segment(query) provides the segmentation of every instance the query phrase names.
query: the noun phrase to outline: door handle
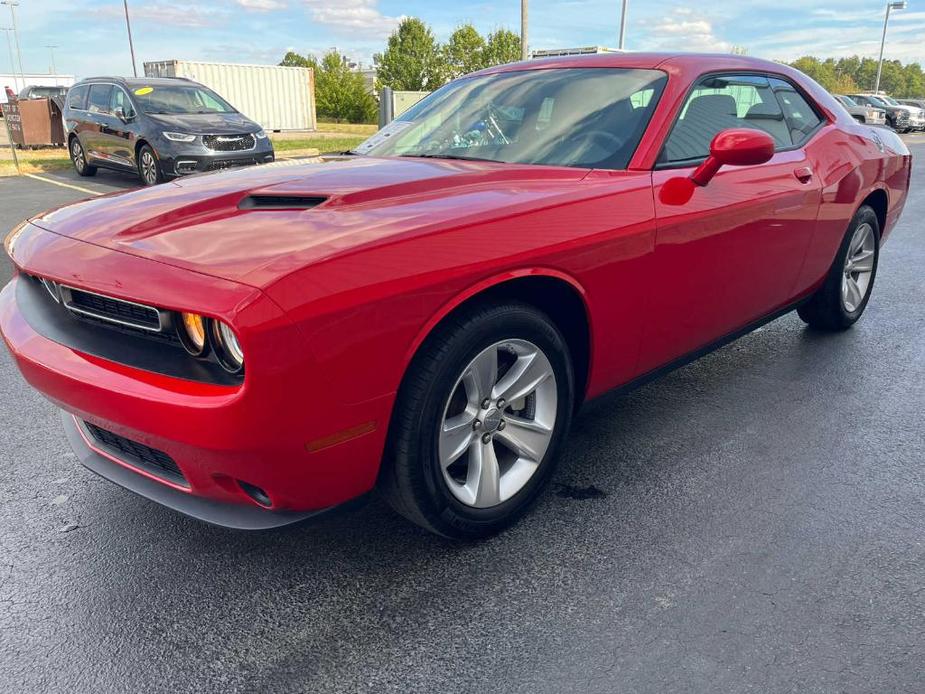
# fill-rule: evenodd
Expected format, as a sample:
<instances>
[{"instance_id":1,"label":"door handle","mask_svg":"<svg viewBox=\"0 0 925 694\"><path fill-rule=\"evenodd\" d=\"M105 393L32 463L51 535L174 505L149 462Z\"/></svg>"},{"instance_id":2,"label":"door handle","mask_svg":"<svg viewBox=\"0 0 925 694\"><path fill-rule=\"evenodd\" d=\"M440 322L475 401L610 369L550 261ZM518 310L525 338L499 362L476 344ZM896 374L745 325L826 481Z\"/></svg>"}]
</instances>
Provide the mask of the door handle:
<instances>
[{"instance_id":1,"label":"door handle","mask_svg":"<svg viewBox=\"0 0 925 694\"><path fill-rule=\"evenodd\" d=\"M794 170L794 175L800 182L805 184L811 182L813 175L813 170L809 167L801 167Z\"/></svg>"}]
</instances>

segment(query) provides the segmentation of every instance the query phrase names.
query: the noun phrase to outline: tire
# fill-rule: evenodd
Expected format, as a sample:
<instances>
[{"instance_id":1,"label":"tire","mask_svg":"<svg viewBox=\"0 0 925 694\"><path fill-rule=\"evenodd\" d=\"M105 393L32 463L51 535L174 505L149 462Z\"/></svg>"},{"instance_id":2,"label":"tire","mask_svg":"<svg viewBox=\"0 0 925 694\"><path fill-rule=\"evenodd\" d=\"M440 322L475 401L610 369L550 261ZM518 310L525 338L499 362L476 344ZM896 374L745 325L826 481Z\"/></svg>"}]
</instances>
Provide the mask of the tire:
<instances>
[{"instance_id":1,"label":"tire","mask_svg":"<svg viewBox=\"0 0 925 694\"><path fill-rule=\"evenodd\" d=\"M71 140L69 145L70 157L75 170L78 175L84 177L91 177L96 175L97 171L97 167L89 164L83 147L76 135Z\"/></svg>"},{"instance_id":2,"label":"tire","mask_svg":"<svg viewBox=\"0 0 925 694\"><path fill-rule=\"evenodd\" d=\"M138 174L144 186L152 186L162 182L165 180L159 161L155 152L149 145L145 144L138 151L136 166Z\"/></svg>"},{"instance_id":3,"label":"tire","mask_svg":"<svg viewBox=\"0 0 925 694\"><path fill-rule=\"evenodd\" d=\"M435 533L453 539L475 539L495 534L520 519L548 482L555 467L558 450L569 429L575 399L573 371L567 343L548 316L526 304L506 303L472 308L450 318L426 341L412 362L397 396L379 487L389 504L402 516ZM503 395L518 396L510 403L497 400ZM495 379L490 375L492 362L496 365ZM533 384L525 398L519 396Z\"/></svg>"},{"instance_id":4,"label":"tire","mask_svg":"<svg viewBox=\"0 0 925 694\"><path fill-rule=\"evenodd\" d=\"M865 205L861 207L852 219L832 266L823 284L810 299L798 309L799 316L813 328L826 331L842 331L852 326L862 315L869 301L874 285L879 261L880 229L877 215L871 207Z\"/></svg>"}]
</instances>

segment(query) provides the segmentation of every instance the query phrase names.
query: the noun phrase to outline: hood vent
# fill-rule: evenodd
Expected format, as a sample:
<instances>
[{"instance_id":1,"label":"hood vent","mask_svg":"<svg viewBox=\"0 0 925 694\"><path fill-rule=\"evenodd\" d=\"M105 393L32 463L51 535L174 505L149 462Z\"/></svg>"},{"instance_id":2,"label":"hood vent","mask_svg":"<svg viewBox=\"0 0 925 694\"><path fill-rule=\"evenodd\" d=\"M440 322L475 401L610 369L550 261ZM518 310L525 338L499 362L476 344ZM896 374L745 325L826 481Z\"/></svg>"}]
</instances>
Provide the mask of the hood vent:
<instances>
[{"instance_id":1,"label":"hood vent","mask_svg":"<svg viewBox=\"0 0 925 694\"><path fill-rule=\"evenodd\" d=\"M287 195L255 194L243 198L237 207L242 210L303 210L313 208L326 201L326 197L298 195Z\"/></svg>"}]
</instances>

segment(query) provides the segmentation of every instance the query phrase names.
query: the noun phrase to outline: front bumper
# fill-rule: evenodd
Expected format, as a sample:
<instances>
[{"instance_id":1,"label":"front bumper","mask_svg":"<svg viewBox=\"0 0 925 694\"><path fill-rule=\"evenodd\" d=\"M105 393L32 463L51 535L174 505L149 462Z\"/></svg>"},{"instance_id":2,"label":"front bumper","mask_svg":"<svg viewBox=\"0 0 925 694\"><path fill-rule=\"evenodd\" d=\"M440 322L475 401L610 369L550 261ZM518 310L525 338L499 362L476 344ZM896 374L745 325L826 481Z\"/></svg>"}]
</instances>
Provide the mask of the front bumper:
<instances>
[{"instance_id":1,"label":"front bumper","mask_svg":"<svg viewBox=\"0 0 925 694\"><path fill-rule=\"evenodd\" d=\"M253 148L234 151L222 151L209 149L197 138L197 142L185 143L171 141L162 137L157 140L156 149L162 170L166 176L179 176L273 162L276 156L269 138L257 139Z\"/></svg>"},{"instance_id":2,"label":"front bumper","mask_svg":"<svg viewBox=\"0 0 925 694\"><path fill-rule=\"evenodd\" d=\"M106 359L49 338L18 297L18 285L31 282L18 273L0 293L0 331L24 379L70 416L69 429L77 426L73 418L167 455L182 472L182 485L166 479L122 456L99 454L105 448L68 436L86 466L121 485L197 518L236 528L272 527L288 523L363 495L375 485L392 398L391 394L355 404L340 403L323 392L324 377L307 361L300 331L291 325L276 305L254 289L180 270L172 282L165 278L162 265L117 252L100 257L96 247L32 227L29 237L16 243L16 267L39 276L65 282L68 267L79 266L87 288L104 294L107 288L93 283L91 270L112 276L103 267L110 258L120 277L132 278L137 302L154 304L154 294L174 310L191 310L178 305L180 293L196 296L208 314L232 321L228 306L244 307L240 320L248 368L243 384L232 386L207 383L156 373ZM271 501L261 505L241 482L263 490ZM259 332L248 332L246 324L261 325Z\"/></svg>"}]
</instances>

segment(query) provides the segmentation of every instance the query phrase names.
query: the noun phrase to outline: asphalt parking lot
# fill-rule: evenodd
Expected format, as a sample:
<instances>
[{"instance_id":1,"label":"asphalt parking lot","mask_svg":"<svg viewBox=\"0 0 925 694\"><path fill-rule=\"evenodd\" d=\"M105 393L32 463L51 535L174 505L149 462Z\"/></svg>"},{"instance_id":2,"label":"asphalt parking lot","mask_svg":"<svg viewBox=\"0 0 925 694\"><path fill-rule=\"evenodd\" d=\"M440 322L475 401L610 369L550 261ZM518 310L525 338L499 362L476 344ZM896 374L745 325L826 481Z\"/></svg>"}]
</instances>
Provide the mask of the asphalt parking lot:
<instances>
[{"instance_id":1,"label":"asphalt parking lot","mask_svg":"<svg viewBox=\"0 0 925 694\"><path fill-rule=\"evenodd\" d=\"M67 447L55 408L24 383L4 348L0 356L0 692L329 692L922 692L925 683L925 257L920 224L925 215L925 173L919 164L903 220L884 249L873 300L856 328L838 336L809 332L793 313L664 379L627 395L606 397L588 405L579 416L552 489L525 520L504 535L472 546L446 543L398 519L378 500L285 530L246 535L197 523L131 494L83 470ZM80 198L84 192L31 178L0 178L0 232L42 209ZM130 177L107 173L90 180L64 174L45 177L99 192L135 185ZM925 157L925 136L909 139L919 162ZM6 258L0 261L0 280L10 276Z\"/></svg>"}]
</instances>

